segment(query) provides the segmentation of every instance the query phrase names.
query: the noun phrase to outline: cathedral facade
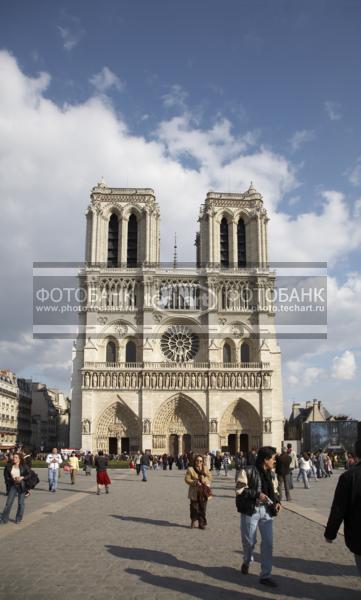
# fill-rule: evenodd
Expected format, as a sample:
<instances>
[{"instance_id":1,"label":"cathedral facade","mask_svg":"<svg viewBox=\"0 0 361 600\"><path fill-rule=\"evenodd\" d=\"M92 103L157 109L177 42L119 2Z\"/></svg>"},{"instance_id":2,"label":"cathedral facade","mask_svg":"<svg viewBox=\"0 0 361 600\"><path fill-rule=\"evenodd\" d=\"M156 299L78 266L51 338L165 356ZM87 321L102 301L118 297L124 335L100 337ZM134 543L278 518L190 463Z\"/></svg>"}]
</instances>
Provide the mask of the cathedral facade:
<instances>
[{"instance_id":1,"label":"cathedral facade","mask_svg":"<svg viewBox=\"0 0 361 600\"><path fill-rule=\"evenodd\" d=\"M283 436L283 409L280 352L275 333L275 316L272 303L275 274L268 268L267 247L267 216L262 197L252 185L246 193L208 193L199 213L199 231L196 236L196 260L194 265L160 264L160 247L159 209L153 189L133 189L111 188L103 181L91 190L91 201L86 214L86 263L79 277L88 294L73 353L71 432L70 446L95 451L100 449L116 454L147 450L155 454L168 453L174 455L189 451L227 450L232 453L264 445L280 447Z\"/></svg>"}]
</instances>

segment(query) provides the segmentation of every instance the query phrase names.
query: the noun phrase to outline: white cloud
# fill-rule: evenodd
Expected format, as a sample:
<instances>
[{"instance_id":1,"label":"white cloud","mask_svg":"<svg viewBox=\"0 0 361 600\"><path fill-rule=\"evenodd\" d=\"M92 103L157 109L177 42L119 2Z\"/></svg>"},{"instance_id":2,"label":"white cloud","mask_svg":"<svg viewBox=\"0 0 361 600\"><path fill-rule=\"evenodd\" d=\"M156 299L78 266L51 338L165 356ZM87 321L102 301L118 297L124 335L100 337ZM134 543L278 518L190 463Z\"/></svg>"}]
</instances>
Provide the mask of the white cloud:
<instances>
[{"instance_id":1,"label":"white cloud","mask_svg":"<svg viewBox=\"0 0 361 600\"><path fill-rule=\"evenodd\" d=\"M333 121L338 120L342 118L342 115L340 111L341 107L341 105L337 102L329 101L325 101L324 106L324 107L329 118L329 119Z\"/></svg>"},{"instance_id":2,"label":"white cloud","mask_svg":"<svg viewBox=\"0 0 361 600\"><path fill-rule=\"evenodd\" d=\"M350 380L354 378L356 374L356 363L355 356L353 352L347 350L341 356L336 356L333 360L333 364L332 377L336 379L343 380Z\"/></svg>"},{"instance_id":3,"label":"white cloud","mask_svg":"<svg viewBox=\"0 0 361 600\"><path fill-rule=\"evenodd\" d=\"M273 261L283 261L286 256L288 261L310 262L315 261L327 261L330 267L334 265L336 260L361 246L361 218L354 216L343 194L334 190L329 190L321 193L322 202L321 209L318 213L314 212L303 212L293 218L289 214L272 212L269 230L270 246L270 256Z\"/></svg>"},{"instance_id":4,"label":"white cloud","mask_svg":"<svg viewBox=\"0 0 361 600\"><path fill-rule=\"evenodd\" d=\"M301 131L296 131L291 138L290 141L291 146L293 151L297 151L303 144L313 141L315 138L315 134L314 130L299 130Z\"/></svg>"},{"instance_id":5,"label":"white cloud","mask_svg":"<svg viewBox=\"0 0 361 600\"><path fill-rule=\"evenodd\" d=\"M361 185L361 155L355 162L352 166L351 168L346 171L346 174L350 183L356 187Z\"/></svg>"},{"instance_id":6,"label":"white cloud","mask_svg":"<svg viewBox=\"0 0 361 600\"><path fill-rule=\"evenodd\" d=\"M102 70L91 77L89 81L94 88L100 93L104 93L113 87L119 91L122 91L125 86L124 82L113 72L105 65Z\"/></svg>"},{"instance_id":7,"label":"white cloud","mask_svg":"<svg viewBox=\"0 0 361 600\"><path fill-rule=\"evenodd\" d=\"M186 101L189 95L185 89L181 85L177 84L173 84L170 88L169 92L162 96L163 106L168 109L173 108L182 109L180 110L185 110L186 106Z\"/></svg>"},{"instance_id":8,"label":"white cloud","mask_svg":"<svg viewBox=\"0 0 361 600\"><path fill-rule=\"evenodd\" d=\"M80 42L86 31L80 29L76 30L73 30L68 27L57 26L60 33L61 37L63 41L63 46L65 50L70 51Z\"/></svg>"},{"instance_id":9,"label":"white cloud","mask_svg":"<svg viewBox=\"0 0 361 600\"><path fill-rule=\"evenodd\" d=\"M45 378L51 386L69 378L68 364L70 353L70 343L52 340L34 341L23 335L32 329L32 261L52 260L75 261L83 259L85 226L84 212L89 201L89 191L102 174L111 186L154 187L161 210L162 260L172 258L173 232L178 231L179 260L194 260L194 242L199 207L208 191L246 191L252 179L263 196L271 217L269 233L272 260L335 260L360 246L361 226L350 210L343 195L334 191L323 193L323 207L317 212L304 212L293 218L276 210L285 192L292 192L298 185L292 164L284 157L261 145L250 132L235 136L230 120L220 118L207 129L194 122L188 113L160 122L151 140L130 134L126 121L117 114L103 96L97 95L78 105L59 106L44 96L50 81L50 75L44 72L36 78L27 77L20 70L14 58L4 51L0 55L0 75L7 82L0 92L0 194L2 205L0 225L0 254L2 258L2 295L0 299L0 314L4 316L1 331L3 342L0 346L0 365L16 368L22 373L31 371L37 379ZM357 328L361 325L359 302L361 291L361 275L353 274L341 286L333 278L329 283L329 346L336 352L352 349ZM304 346L297 341L295 352L299 358L310 352L309 339ZM322 372L306 371L306 381L322 379ZM326 352L325 342L315 343L310 347L313 352ZM302 369L320 369L321 365L304 362ZM57 382L52 381L51 366L58 365ZM302 370L289 373L300 380L304 380Z\"/></svg>"}]
</instances>

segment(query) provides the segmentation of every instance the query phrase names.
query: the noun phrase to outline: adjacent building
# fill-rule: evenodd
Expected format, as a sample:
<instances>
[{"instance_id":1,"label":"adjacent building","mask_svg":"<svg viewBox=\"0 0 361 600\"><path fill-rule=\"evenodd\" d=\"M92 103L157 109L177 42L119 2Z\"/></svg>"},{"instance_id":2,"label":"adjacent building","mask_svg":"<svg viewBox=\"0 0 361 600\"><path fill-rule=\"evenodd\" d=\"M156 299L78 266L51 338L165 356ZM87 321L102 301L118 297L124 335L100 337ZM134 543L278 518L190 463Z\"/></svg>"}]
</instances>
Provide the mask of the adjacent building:
<instances>
[{"instance_id":1,"label":"adjacent building","mask_svg":"<svg viewBox=\"0 0 361 600\"><path fill-rule=\"evenodd\" d=\"M196 259L193 265L160 264L160 212L153 189L111 188L102 180L91 192L91 200L86 216L86 265L80 275L87 292L87 303L80 319L79 334L73 353L71 447L117 453L148 449L156 454L227 449L233 452L267 444L280 447L283 436L283 408L281 374L281 356L275 333L275 314L270 299L276 276L268 267L267 214L262 197L252 185L245 193L208 193L199 213L199 231L196 237Z\"/></svg>"},{"instance_id":2,"label":"adjacent building","mask_svg":"<svg viewBox=\"0 0 361 600\"><path fill-rule=\"evenodd\" d=\"M32 385L32 444L34 448L47 450L56 447L59 449L69 447L69 432L70 404L69 399L65 398L64 394L55 389L50 388L46 385L35 381Z\"/></svg>"},{"instance_id":3,"label":"adjacent building","mask_svg":"<svg viewBox=\"0 0 361 600\"><path fill-rule=\"evenodd\" d=\"M19 402L17 380L15 374L8 370L2 370L0 373L0 447L5 448L16 444L18 435L18 418Z\"/></svg>"}]
</instances>

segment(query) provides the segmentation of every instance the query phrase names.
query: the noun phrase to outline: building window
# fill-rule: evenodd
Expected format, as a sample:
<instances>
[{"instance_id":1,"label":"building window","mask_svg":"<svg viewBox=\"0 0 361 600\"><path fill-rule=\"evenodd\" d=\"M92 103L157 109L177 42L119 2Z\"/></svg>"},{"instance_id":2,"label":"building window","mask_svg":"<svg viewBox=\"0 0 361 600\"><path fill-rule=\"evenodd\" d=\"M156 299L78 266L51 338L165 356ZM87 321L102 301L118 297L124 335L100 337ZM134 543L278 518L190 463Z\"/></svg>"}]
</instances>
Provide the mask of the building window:
<instances>
[{"instance_id":1,"label":"building window","mask_svg":"<svg viewBox=\"0 0 361 600\"><path fill-rule=\"evenodd\" d=\"M232 362L231 355L231 349L230 344L226 343L225 343L223 347L223 363L230 363Z\"/></svg>"},{"instance_id":2,"label":"building window","mask_svg":"<svg viewBox=\"0 0 361 600\"><path fill-rule=\"evenodd\" d=\"M238 253L238 268L242 268L246 267L246 242L245 225L243 219L239 219L237 227L237 231Z\"/></svg>"},{"instance_id":3,"label":"building window","mask_svg":"<svg viewBox=\"0 0 361 600\"><path fill-rule=\"evenodd\" d=\"M137 267L137 251L138 225L136 217L134 214L131 214L129 218L128 225L128 232L127 255L127 267Z\"/></svg>"},{"instance_id":4,"label":"building window","mask_svg":"<svg viewBox=\"0 0 361 600\"><path fill-rule=\"evenodd\" d=\"M248 343L247 342L243 342L241 346L241 363L249 363L250 361L250 348Z\"/></svg>"},{"instance_id":5,"label":"building window","mask_svg":"<svg viewBox=\"0 0 361 600\"><path fill-rule=\"evenodd\" d=\"M128 341L126 345L126 351L125 362L127 363L131 363L136 362L136 344L132 341Z\"/></svg>"},{"instance_id":6,"label":"building window","mask_svg":"<svg viewBox=\"0 0 361 600\"><path fill-rule=\"evenodd\" d=\"M223 218L220 225L220 251L221 267L229 267L229 251L228 228L228 224L226 218Z\"/></svg>"},{"instance_id":7,"label":"building window","mask_svg":"<svg viewBox=\"0 0 361 600\"><path fill-rule=\"evenodd\" d=\"M109 341L107 344L106 349L106 362L109 363L115 363L116 361L116 346L114 342L113 341Z\"/></svg>"},{"instance_id":8,"label":"building window","mask_svg":"<svg viewBox=\"0 0 361 600\"><path fill-rule=\"evenodd\" d=\"M109 221L108 232L108 254L107 267L117 267L118 261L118 242L119 224L117 216L114 214L112 214Z\"/></svg>"}]
</instances>

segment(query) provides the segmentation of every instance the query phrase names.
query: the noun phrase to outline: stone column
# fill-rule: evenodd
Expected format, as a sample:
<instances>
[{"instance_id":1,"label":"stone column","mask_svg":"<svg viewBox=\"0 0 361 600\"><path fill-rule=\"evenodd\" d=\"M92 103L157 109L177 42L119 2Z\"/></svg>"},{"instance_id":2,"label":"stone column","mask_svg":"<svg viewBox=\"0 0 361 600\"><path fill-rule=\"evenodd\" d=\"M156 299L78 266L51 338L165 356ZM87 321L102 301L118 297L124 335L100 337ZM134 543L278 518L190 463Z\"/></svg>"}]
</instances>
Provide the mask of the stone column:
<instances>
[{"instance_id":1,"label":"stone column","mask_svg":"<svg viewBox=\"0 0 361 600\"><path fill-rule=\"evenodd\" d=\"M233 218L228 227L229 233L229 239L230 245L229 252L230 262L230 267L237 268L238 264L238 249L237 228L237 224Z\"/></svg>"}]
</instances>

